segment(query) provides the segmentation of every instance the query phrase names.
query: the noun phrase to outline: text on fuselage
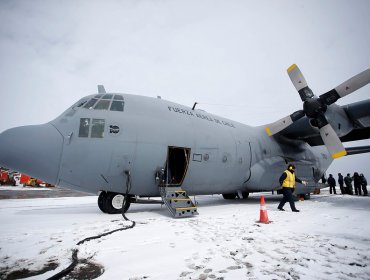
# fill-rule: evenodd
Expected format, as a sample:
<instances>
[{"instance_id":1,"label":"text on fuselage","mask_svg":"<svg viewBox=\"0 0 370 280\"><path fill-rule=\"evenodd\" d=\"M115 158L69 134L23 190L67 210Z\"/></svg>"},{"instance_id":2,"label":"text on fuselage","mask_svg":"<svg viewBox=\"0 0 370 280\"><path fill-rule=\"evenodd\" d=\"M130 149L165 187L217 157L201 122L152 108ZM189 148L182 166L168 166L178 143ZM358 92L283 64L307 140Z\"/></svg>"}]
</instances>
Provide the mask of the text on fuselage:
<instances>
[{"instance_id":1,"label":"text on fuselage","mask_svg":"<svg viewBox=\"0 0 370 280\"><path fill-rule=\"evenodd\" d=\"M219 124L235 128L234 124L231 123L226 121L217 119L206 115L200 114L202 113L195 112L188 110L180 108L168 106L169 111L187 115L195 117Z\"/></svg>"}]
</instances>

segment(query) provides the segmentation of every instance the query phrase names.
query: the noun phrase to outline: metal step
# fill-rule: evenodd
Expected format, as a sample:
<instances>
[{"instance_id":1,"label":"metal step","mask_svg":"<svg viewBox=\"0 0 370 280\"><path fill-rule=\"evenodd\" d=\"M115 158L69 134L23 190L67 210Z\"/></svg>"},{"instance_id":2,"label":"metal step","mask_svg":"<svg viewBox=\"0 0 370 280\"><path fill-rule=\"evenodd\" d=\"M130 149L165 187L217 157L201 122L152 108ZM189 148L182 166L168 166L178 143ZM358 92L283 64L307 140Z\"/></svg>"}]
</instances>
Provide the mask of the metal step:
<instances>
[{"instance_id":1,"label":"metal step","mask_svg":"<svg viewBox=\"0 0 370 280\"><path fill-rule=\"evenodd\" d=\"M179 198L175 199L169 199L169 202L170 204L173 208L188 207L194 206L190 198Z\"/></svg>"},{"instance_id":2,"label":"metal step","mask_svg":"<svg viewBox=\"0 0 370 280\"><path fill-rule=\"evenodd\" d=\"M166 193L166 198L168 199L183 198L187 198L187 196L186 191L180 190L175 191L169 190L167 190Z\"/></svg>"},{"instance_id":3,"label":"metal step","mask_svg":"<svg viewBox=\"0 0 370 280\"><path fill-rule=\"evenodd\" d=\"M166 206L170 212L175 218L186 217L194 216L199 214L196 207L192 201L181 187L160 187L160 193L163 201Z\"/></svg>"},{"instance_id":4,"label":"metal step","mask_svg":"<svg viewBox=\"0 0 370 280\"><path fill-rule=\"evenodd\" d=\"M191 207L182 207L174 209L176 210L175 218L176 217L187 217L196 215L200 214L197 211L197 207L193 206Z\"/></svg>"}]
</instances>

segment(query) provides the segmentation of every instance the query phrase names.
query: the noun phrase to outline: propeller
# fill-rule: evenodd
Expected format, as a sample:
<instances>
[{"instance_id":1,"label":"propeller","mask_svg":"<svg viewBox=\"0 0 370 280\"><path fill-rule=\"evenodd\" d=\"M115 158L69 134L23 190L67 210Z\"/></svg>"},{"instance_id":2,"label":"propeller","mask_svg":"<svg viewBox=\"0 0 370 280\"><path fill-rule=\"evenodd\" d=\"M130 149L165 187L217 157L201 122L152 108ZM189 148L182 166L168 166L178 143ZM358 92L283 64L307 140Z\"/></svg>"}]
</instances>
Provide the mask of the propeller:
<instances>
[{"instance_id":1,"label":"propeller","mask_svg":"<svg viewBox=\"0 0 370 280\"><path fill-rule=\"evenodd\" d=\"M319 129L323 141L329 152L333 158L338 158L347 154L345 149L338 136L333 128L326 119L325 114L328 106L334 103L339 99L353 92L366 85L370 82L370 68L358 74L331 90L317 97L313 94L312 90L308 87L307 83L303 75L297 65L293 63L287 70L289 76L294 86L298 92L303 102L303 110L300 110L273 123L268 125L265 129L268 135L271 136L281 131L296 121L305 116L309 118L311 124Z\"/></svg>"}]
</instances>

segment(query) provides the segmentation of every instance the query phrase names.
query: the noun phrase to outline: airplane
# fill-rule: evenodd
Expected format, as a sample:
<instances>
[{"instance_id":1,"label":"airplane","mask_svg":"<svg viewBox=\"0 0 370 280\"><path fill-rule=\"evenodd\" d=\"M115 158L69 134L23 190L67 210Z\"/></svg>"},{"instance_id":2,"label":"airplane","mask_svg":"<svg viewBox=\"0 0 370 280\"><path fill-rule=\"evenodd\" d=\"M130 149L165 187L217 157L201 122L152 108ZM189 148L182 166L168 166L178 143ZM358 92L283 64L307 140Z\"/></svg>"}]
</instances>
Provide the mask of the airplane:
<instances>
[{"instance_id":1,"label":"airplane","mask_svg":"<svg viewBox=\"0 0 370 280\"><path fill-rule=\"evenodd\" d=\"M314 95L297 65L293 64L287 72L303 103L303 109L271 124L253 127L208 113L200 109L181 105L159 98L106 92L104 86L98 85L98 93L83 97L55 119L45 124L18 127L9 129L0 134L0 166L21 172L57 186L98 194L98 205L101 211L111 214L127 211L131 203L165 203L174 217L198 215L197 208L189 196L196 195L222 194L225 199L246 198L252 192L279 190L278 179L290 162L297 167L297 177L308 182L307 186L297 184L295 194L308 194L322 186L319 181L334 159L346 155L370 152L370 146L344 148L342 142L370 139L370 99L342 106L335 104L337 100L368 84L370 80L370 69L363 71L331 90L319 96ZM156 197L163 197L160 201L153 199Z\"/></svg>"}]
</instances>

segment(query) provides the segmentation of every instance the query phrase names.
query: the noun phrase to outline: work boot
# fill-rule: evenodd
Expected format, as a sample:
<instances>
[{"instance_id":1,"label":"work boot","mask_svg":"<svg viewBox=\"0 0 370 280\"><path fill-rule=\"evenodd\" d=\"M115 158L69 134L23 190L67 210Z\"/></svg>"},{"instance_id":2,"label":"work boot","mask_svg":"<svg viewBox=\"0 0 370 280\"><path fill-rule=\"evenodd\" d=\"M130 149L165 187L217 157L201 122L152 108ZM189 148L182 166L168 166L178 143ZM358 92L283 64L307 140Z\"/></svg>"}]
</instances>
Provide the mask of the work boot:
<instances>
[{"instance_id":1,"label":"work boot","mask_svg":"<svg viewBox=\"0 0 370 280\"><path fill-rule=\"evenodd\" d=\"M282 208L278 207L278 210L282 211L286 211Z\"/></svg>"},{"instance_id":2,"label":"work boot","mask_svg":"<svg viewBox=\"0 0 370 280\"><path fill-rule=\"evenodd\" d=\"M295 209L293 210L291 211L293 212L300 212L300 210Z\"/></svg>"}]
</instances>

